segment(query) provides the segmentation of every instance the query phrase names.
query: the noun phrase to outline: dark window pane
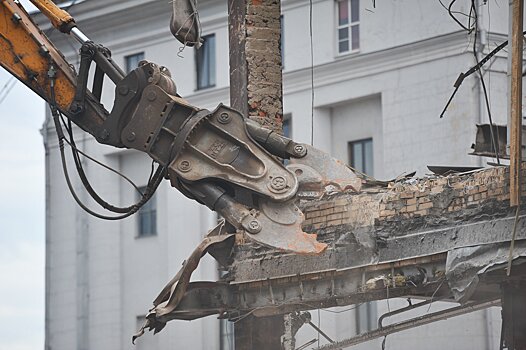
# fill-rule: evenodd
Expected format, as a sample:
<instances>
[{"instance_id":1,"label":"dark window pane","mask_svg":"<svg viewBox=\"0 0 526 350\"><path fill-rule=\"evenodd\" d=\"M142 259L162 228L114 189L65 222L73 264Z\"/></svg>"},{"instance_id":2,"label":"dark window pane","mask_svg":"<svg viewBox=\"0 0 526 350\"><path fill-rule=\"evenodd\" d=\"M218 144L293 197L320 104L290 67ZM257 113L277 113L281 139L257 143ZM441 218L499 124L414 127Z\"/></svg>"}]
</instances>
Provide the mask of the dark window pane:
<instances>
[{"instance_id":1,"label":"dark window pane","mask_svg":"<svg viewBox=\"0 0 526 350\"><path fill-rule=\"evenodd\" d=\"M339 25L343 25L348 24L349 20L348 5L348 0L338 1L338 11Z\"/></svg>"},{"instance_id":2,"label":"dark window pane","mask_svg":"<svg viewBox=\"0 0 526 350\"><path fill-rule=\"evenodd\" d=\"M209 68L209 77L208 86L214 86L216 82L216 56L215 58L216 46L215 35L211 35L210 37L209 35L209 44L208 42L209 49L208 56L209 54L209 59L208 61L209 65L208 70Z\"/></svg>"},{"instance_id":3,"label":"dark window pane","mask_svg":"<svg viewBox=\"0 0 526 350\"><path fill-rule=\"evenodd\" d=\"M138 67L138 63L143 60L145 59L144 52L143 52L131 55L125 57L125 62L126 72L128 73L134 69Z\"/></svg>"},{"instance_id":4,"label":"dark window pane","mask_svg":"<svg viewBox=\"0 0 526 350\"><path fill-rule=\"evenodd\" d=\"M348 39L349 36L348 33L349 28L345 27L346 28L342 28L338 29L338 38L340 41L346 39Z\"/></svg>"},{"instance_id":5,"label":"dark window pane","mask_svg":"<svg viewBox=\"0 0 526 350\"><path fill-rule=\"evenodd\" d=\"M349 44L348 40L344 40L346 41L340 41L339 44L339 53L341 53L349 51Z\"/></svg>"},{"instance_id":6,"label":"dark window pane","mask_svg":"<svg viewBox=\"0 0 526 350\"><path fill-rule=\"evenodd\" d=\"M288 118L283 120L282 130L283 132L283 136L290 138L291 138L291 121L290 117Z\"/></svg>"},{"instance_id":7,"label":"dark window pane","mask_svg":"<svg viewBox=\"0 0 526 350\"><path fill-rule=\"evenodd\" d=\"M363 155L363 145L361 142L357 142L353 144L352 151L352 166L356 169L361 172L364 172Z\"/></svg>"},{"instance_id":8,"label":"dark window pane","mask_svg":"<svg viewBox=\"0 0 526 350\"><path fill-rule=\"evenodd\" d=\"M197 84L197 89L200 89L215 86L216 76L216 72L215 65L216 67L215 56L215 36L214 34L203 37L204 42L200 49L196 50L196 62Z\"/></svg>"},{"instance_id":9,"label":"dark window pane","mask_svg":"<svg viewBox=\"0 0 526 350\"><path fill-rule=\"evenodd\" d=\"M351 0L351 22L355 22L359 21L359 0Z\"/></svg>"},{"instance_id":10,"label":"dark window pane","mask_svg":"<svg viewBox=\"0 0 526 350\"><path fill-rule=\"evenodd\" d=\"M152 211L150 215L151 229L150 227L152 235L153 234L156 234L157 230L156 229L156 211Z\"/></svg>"},{"instance_id":11,"label":"dark window pane","mask_svg":"<svg viewBox=\"0 0 526 350\"><path fill-rule=\"evenodd\" d=\"M355 50L359 49L359 26L357 25L351 27L352 43L352 49Z\"/></svg>"},{"instance_id":12,"label":"dark window pane","mask_svg":"<svg viewBox=\"0 0 526 350\"><path fill-rule=\"evenodd\" d=\"M138 213L138 232L137 237L143 237L152 236L157 234L156 219L156 196L154 195L149 201L142 206ZM146 188L142 188L141 191L144 192ZM137 197L140 198L140 196Z\"/></svg>"},{"instance_id":13,"label":"dark window pane","mask_svg":"<svg viewBox=\"0 0 526 350\"><path fill-rule=\"evenodd\" d=\"M373 172L373 144L371 139L364 141L364 172L367 174L372 176Z\"/></svg>"},{"instance_id":14,"label":"dark window pane","mask_svg":"<svg viewBox=\"0 0 526 350\"><path fill-rule=\"evenodd\" d=\"M366 139L364 140L356 141L348 143L349 163L352 167L358 171L366 174L372 176L374 171L373 164L373 139Z\"/></svg>"}]
</instances>

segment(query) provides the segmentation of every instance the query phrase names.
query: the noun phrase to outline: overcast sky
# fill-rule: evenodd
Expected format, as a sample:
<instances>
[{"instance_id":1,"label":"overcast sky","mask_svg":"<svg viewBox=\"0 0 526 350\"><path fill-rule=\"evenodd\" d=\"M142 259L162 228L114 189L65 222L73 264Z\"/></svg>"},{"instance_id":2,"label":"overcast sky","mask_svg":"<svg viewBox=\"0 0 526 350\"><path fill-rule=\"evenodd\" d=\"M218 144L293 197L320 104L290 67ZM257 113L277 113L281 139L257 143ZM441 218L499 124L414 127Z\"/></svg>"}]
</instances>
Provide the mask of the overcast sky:
<instances>
[{"instance_id":1,"label":"overcast sky","mask_svg":"<svg viewBox=\"0 0 526 350\"><path fill-rule=\"evenodd\" d=\"M43 100L22 84L18 80L3 100L4 96L14 81L6 71L0 68L0 125L0 268L0 349L19 350L44 349L44 316L45 196L44 149L40 131L44 118L45 106ZM9 82L7 89L4 85Z\"/></svg>"}]
</instances>

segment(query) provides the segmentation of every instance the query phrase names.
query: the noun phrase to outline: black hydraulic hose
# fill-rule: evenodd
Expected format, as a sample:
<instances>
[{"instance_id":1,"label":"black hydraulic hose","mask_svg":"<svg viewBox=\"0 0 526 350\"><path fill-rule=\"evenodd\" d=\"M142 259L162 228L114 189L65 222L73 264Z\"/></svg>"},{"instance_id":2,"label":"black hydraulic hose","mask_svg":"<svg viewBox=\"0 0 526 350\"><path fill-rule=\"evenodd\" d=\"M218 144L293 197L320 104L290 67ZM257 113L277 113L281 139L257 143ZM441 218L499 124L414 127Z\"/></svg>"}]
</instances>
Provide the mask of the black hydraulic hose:
<instances>
[{"instance_id":1,"label":"black hydraulic hose","mask_svg":"<svg viewBox=\"0 0 526 350\"><path fill-rule=\"evenodd\" d=\"M101 219L108 220L120 220L130 216L135 213L151 198L163 179L166 173L166 167L159 166L149 182L146 190L139 202L127 208L130 209L122 215L114 216L109 216L97 213L87 207L79 198L74 189L70 179L65 158L64 145L65 136L60 123L60 113L56 105L54 86L55 73L53 68L51 68L49 73L50 81L50 87L51 101L50 106L59 142L59 146L61 157L62 166L68 188L77 204L89 214ZM103 201L94 191L92 192L104 203L109 207L117 208ZM78 154L73 156L77 163L78 158ZM86 188L92 197L93 195L88 188ZM87 183L84 172L82 171L82 172ZM92 189L89 183L88 183L89 188Z\"/></svg>"}]
</instances>

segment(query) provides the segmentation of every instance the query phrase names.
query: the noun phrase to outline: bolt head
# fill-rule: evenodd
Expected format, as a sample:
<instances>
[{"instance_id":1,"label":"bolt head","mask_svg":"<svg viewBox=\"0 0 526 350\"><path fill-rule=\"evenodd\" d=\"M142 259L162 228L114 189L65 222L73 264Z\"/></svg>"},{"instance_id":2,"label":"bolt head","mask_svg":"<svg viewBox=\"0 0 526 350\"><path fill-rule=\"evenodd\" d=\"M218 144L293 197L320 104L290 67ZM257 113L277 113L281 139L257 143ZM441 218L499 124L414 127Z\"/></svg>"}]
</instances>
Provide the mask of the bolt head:
<instances>
[{"instance_id":1,"label":"bolt head","mask_svg":"<svg viewBox=\"0 0 526 350\"><path fill-rule=\"evenodd\" d=\"M152 102L156 100L157 96L155 92L154 91L150 91L147 95L147 99Z\"/></svg>"},{"instance_id":2,"label":"bolt head","mask_svg":"<svg viewBox=\"0 0 526 350\"><path fill-rule=\"evenodd\" d=\"M261 231L261 225L258 220L254 219L248 223L247 231L250 233L255 234Z\"/></svg>"},{"instance_id":3,"label":"bolt head","mask_svg":"<svg viewBox=\"0 0 526 350\"><path fill-rule=\"evenodd\" d=\"M136 134L134 132L130 132L127 136L127 140L130 142L133 142L136 138Z\"/></svg>"},{"instance_id":4,"label":"bolt head","mask_svg":"<svg viewBox=\"0 0 526 350\"><path fill-rule=\"evenodd\" d=\"M181 172L187 172L191 170L191 165L190 161L186 160L182 160L179 164L178 167Z\"/></svg>"},{"instance_id":5,"label":"bolt head","mask_svg":"<svg viewBox=\"0 0 526 350\"><path fill-rule=\"evenodd\" d=\"M300 157L305 155L307 150L305 146L301 144L296 144L293 149L295 155Z\"/></svg>"},{"instance_id":6,"label":"bolt head","mask_svg":"<svg viewBox=\"0 0 526 350\"><path fill-rule=\"evenodd\" d=\"M219 115L218 116L217 118L220 123L225 124L229 123L231 121L231 117L228 113L224 112Z\"/></svg>"},{"instance_id":7,"label":"bolt head","mask_svg":"<svg viewBox=\"0 0 526 350\"><path fill-rule=\"evenodd\" d=\"M272 177L270 184L270 187L271 191L275 192L279 192L285 190L287 187L287 182L286 178L280 175Z\"/></svg>"}]
</instances>

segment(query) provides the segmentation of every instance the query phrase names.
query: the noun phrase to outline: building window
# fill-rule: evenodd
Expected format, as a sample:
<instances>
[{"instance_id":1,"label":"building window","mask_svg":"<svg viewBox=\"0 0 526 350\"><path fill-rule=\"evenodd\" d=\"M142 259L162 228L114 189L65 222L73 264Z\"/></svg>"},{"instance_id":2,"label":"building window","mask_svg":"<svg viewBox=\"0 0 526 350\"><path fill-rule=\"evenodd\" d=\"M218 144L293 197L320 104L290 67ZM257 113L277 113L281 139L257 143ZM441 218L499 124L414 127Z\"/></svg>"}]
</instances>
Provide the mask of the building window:
<instances>
[{"instance_id":1,"label":"building window","mask_svg":"<svg viewBox=\"0 0 526 350\"><path fill-rule=\"evenodd\" d=\"M134 54L126 56L125 57L125 62L126 72L128 73L138 67L139 62L145 59L144 51L139 53Z\"/></svg>"},{"instance_id":2,"label":"building window","mask_svg":"<svg viewBox=\"0 0 526 350\"><path fill-rule=\"evenodd\" d=\"M373 164L373 142L372 138L365 139L351 142L348 143L349 164L355 169L359 171L368 175L373 176L374 171Z\"/></svg>"},{"instance_id":3,"label":"building window","mask_svg":"<svg viewBox=\"0 0 526 350\"><path fill-rule=\"evenodd\" d=\"M356 323L356 334L360 334L376 329L377 307L376 302L366 302L361 304L355 309Z\"/></svg>"},{"instance_id":4,"label":"building window","mask_svg":"<svg viewBox=\"0 0 526 350\"><path fill-rule=\"evenodd\" d=\"M288 138L292 138L292 119L290 114L287 114L283 116L282 129L283 136L287 137Z\"/></svg>"},{"instance_id":5,"label":"building window","mask_svg":"<svg viewBox=\"0 0 526 350\"><path fill-rule=\"evenodd\" d=\"M341 54L351 52L359 49L359 36L360 38L359 29L359 0L337 0L337 19L338 23L337 28L337 35L338 53Z\"/></svg>"},{"instance_id":6,"label":"building window","mask_svg":"<svg viewBox=\"0 0 526 350\"><path fill-rule=\"evenodd\" d=\"M215 43L215 35L211 34L203 37L203 45L198 49L196 49L196 56L197 90L207 88L214 87L216 83L216 72Z\"/></svg>"},{"instance_id":7,"label":"building window","mask_svg":"<svg viewBox=\"0 0 526 350\"><path fill-rule=\"evenodd\" d=\"M156 228L156 220L157 216L156 209L156 195L154 194L147 203L144 204L138 212L138 232L137 237L144 237L153 236L157 234ZM144 187L140 189L143 194L146 188Z\"/></svg>"}]
</instances>

